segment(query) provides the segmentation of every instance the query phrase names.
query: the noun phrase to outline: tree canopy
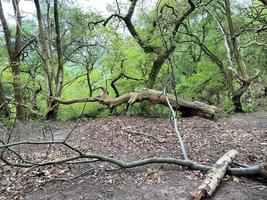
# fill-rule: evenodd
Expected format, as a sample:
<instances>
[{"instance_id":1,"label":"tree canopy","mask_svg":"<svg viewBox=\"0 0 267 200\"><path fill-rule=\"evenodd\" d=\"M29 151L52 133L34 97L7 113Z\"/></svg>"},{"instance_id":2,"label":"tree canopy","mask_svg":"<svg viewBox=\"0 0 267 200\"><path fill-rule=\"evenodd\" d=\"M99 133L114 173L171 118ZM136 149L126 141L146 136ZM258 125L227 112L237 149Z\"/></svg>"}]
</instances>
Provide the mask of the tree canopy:
<instances>
[{"instance_id":1,"label":"tree canopy","mask_svg":"<svg viewBox=\"0 0 267 200\"><path fill-rule=\"evenodd\" d=\"M20 6L23 2L16 0L8 3L13 5L12 21L3 10L3 1L0 1L1 35L0 53L1 59L0 72L0 113L3 118L16 116L21 121L34 118L59 119L69 119L78 117L84 105L83 103L71 105L71 113L68 106L61 105L62 101L89 97L95 98L101 95L107 95L111 98L117 98L126 93L140 91L143 87L163 92L163 88L177 97L192 101L196 100L217 106L219 110L227 113L249 111L255 108L254 98L266 95L266 47L266 19L267 10L265 1L252 0L248 2L226 0L222 1L212 0L167 0L149 1L141 0L121 1L117 0L108 6L109 16L104 15L93 9L83 9L69 1L45 1L33 0L33 17L26 17L30 13L24 13ZM93 113L104 114L106 108L100 103L86 103L84 112L89 115ZM134 106L130 112L140 112L140 106ZM123 107L118 107L115 112L123 112Z\"/></svg>"}]
</instances>

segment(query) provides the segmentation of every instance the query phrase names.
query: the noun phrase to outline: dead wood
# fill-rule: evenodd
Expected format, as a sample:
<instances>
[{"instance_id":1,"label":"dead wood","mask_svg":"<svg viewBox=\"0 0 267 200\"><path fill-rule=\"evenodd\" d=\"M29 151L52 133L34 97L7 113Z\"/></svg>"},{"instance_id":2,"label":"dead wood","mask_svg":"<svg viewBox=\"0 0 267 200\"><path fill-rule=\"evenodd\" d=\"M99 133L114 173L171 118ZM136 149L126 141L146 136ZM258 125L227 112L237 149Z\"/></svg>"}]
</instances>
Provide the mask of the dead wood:
<instances>
[{"instance_id":1,"label":"dead wood","mask_svg":"<svg viewBox=\"0 0 267 200\"><path fill-rule=\"evenodd\" d=\"M66 138L62 141L23 141L10 143L6 143L0 140L0 151L2 150L0 157L0 161L4 164L1 167L5 165L12 166L10 167L26 168L26 172L24 173L13 181L7 186L1 192L5 191L10 185L16 182L27 172L35 168L40 167L57 165L70 164L88 163L99 162L105 162L115 166L119 167L114 170L129 168L133 168L146 165L153 164L169 164L186 167L188 169L196 170L207 171L213 168L210 166L195 162L191 160L183 160L172 158L160 157L156 157L133 161L124 161L117 159L112 156L108 156L99 154L89 153L84 152L68 143L67 142L68 139L73 130L77 127L75 126L69 133ZM26 156L14 151L13 147L23 145L43 145L64 146L67 150L71 150L74 154L55 159L34 160L34 161L31 160ZM262 177L262 178L266 177L267 165L266 163L256 165L238 168L228 168L226 172L228 174L238 176L243 176ZM8 152L13 154L16 156L9 156Z\"/></svg>"},{"instance_id":2,"label":"dead wood","mask_svg":"<svg viewBox=\"0 0 267 200\"><path fill-rule=\"evenodd\" d=\"M79 99L65 100L54 97L50 97L59 103L67 105L77 103L94 102L98 102L104 105L108 106L108 108L112 110L118 106L127 103L125 104L131 105L135 103L135 102L148 101L154 104L159 104L168 106L168 104L165 95L160 91L145 88L135 92L130 92L115 98L110 97L108 94L104 93L100 96L96 97L83 98ZM177 103L175 96L171 94L166 94L174 110L181 112L183 117L196 116L200 116L208 118L213 118L217 111L217 107L209 105L205 103L197 101L193 101L193 102L181 99L182 98L177 98Z\"/></svg>"},{"instance_id":3,"label":"dead wood","mask_svg":"<svg viewBox=\"0 0 267 200\"><path fill-rule=\"evenodd\" d=\"M132 131L124 129L123 130L127 133L128 133L132 135L139 135L140 137L140 135L145 137L148 138L152 139L159 143L165 143L165 141L162 141L156 137L150 134L140 132Z\"/></svg>"},{"instance_id":4,"label":"dead wood","mask_svg":"<svg viewBox=\"0 0 267 200\"><path fill-rule=\"evenodd\" d=\"M167 94L166 96L166 91L164 88L164 94L168 105L170 109L172 114L173 120L174 129L179 141L183 155L183 156L185 160L189 160L186 150L183 140L182 136L181 135L179 130L178 129L177 121L176 116L176 114L169 100Z\"/></svg>"},{"instance_id":5,"label":"dead wood","mask_svg":"<svg viewBox=\"0 0 267 200\"><path fill-rule=\"evenodd\" d=\"M195 200L199 200L203 197L209 196L210 197L213 193L217 187L224 176L226 172L227 168L234 158L238 152L235 150L230 150L219 159L208 173L206 176L206 177L202 183L192 194Z\"/></svg>"},{"instance_id":6,"label":"dead wood","mask_svg":"<svg viewBox=\"0 0 267 200\"><path fill-rule=\"evenodd\" d=\"M107 156L99 154L89 153L85 153L74 147L69 144L65 141L23 141L5 144L2 140L1 142L0 149L7 150L5 149L11 150L10 148L15 146L22 145L60 145L64 146L68 149L72 150L76 155L66 157L59 159L47 161L36 161L34 162L26 160L21 157L19 157L20 162L17 162L17 160L10 160L5 157L3 153L1 154L0 159L4 164L15 167L27 168L36 167L46 166L50 165L69 164L69 163L73 164L81 162L83 160L88 163L95 162L99 161L106 162L116 165L121 168L133 168L146 165L153 164L171 164L186 167L189 169L205 171L211 170L213 167L195 162L191 160L184 160L172 158L157 157L134 161L128 162L123 161ZM229 168L226 170L226 174L237 176L267 177L267 163L259 164L245 167Z\"/></svg>"}]
</instances>

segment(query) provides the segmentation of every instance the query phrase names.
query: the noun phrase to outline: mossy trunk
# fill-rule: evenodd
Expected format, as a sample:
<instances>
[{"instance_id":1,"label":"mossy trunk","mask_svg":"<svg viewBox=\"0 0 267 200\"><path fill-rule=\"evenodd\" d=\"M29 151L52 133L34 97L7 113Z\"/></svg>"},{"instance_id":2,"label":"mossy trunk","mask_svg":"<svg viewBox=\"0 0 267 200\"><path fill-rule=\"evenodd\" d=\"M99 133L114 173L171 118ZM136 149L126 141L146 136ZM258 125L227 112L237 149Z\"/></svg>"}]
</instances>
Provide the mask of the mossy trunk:
<instances>
[{"instance_id":1,"label":"mossy trunk","mask_svg":"<svg viewBox=\"0 0 267 200\"><path fill-rule=\"evenodd\" d=\"M0 117L9 117L11 113L10 112L10 107L9 109L8 104L6 96L4 92L4 88L2 83L0 80Z\"/></svg>"}]
</instances>

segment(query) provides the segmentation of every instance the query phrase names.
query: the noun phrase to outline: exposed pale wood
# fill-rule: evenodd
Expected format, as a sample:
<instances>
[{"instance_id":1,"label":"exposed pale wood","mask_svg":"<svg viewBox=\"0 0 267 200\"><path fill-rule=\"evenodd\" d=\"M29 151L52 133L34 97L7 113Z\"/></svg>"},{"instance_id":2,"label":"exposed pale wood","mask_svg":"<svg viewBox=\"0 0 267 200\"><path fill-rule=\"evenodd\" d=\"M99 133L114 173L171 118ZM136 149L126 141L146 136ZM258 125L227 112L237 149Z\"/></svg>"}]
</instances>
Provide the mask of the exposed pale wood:
<instances>
[{"instance_id":1,"label":"exposed pale wood","mask_svg":"<svg viewBox=\"0 0 267 200\"><path fill-rule=\"evenodd\" d=\"M176 114L173 108L172 109L172 105L171 105L167 95L166 94L165 88L164 90L164 94L166 97L166 100L169 107L171 111L173 117L174 129L179 141L183 155L183 156L185 160L189 160L186 149L184 143L184 142L179 130L178 129L177 121L176 116Z\"/></svg>"},{"instance_id":2,"label":"exposed pale wood","mask_svg":"<svg viewBox=\"0 0 267 200\"><path fill-rule=\"evenodd\" d=\"M237 154L238 152L235 150L230 150L219 159L208 173L206 176L206 177L202 183L192 194L195 200L199 200L204 197L208 196L210 197L213 193L219 184L226 172L229 165Z\"/></svg>"},{"instance_id":3,"label":"exposed pale wood","mask_svg":"<svg viewBox=\"0 0 267 200\"><path fill-rule=\"evenodd\" d=\"M136 102L144 101L146 100L152 103L156 104L160 104L168 106L165 95L160 91L145 88L135 92L130 92L120 96L116 98L112 98L105 93L103 95L96 97L85 98L79 99L65 100L54 97L50 97L62 104L66 104L67 105L77 103L94 102L98 102L104 105L107 105L111 110L122 104L126 103L130 105L134 104ZM209 105L205 103L197 101L192 102L177 98L178 102L176 102L175 96L171 94L166 94L174 110L180 111L182 114L182 116L192 116L196 115L205 117L210 118L214 117L217 111L217 107Z\"/></svg>"}]
</instances>

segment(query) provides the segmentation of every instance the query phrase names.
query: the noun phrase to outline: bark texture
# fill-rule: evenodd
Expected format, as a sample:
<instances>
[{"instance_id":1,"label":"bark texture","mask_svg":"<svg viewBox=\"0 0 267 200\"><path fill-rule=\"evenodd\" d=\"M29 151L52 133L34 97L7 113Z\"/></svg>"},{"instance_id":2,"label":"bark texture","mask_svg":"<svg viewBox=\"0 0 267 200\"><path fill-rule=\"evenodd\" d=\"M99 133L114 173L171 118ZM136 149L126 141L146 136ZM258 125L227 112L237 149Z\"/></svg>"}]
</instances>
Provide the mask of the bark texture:
<instances>
[{"instance_id":1,"label":"bark texture","mask_svg":"<svg viewBox=\"0 0 267 200\"><path fill-rule=\"evenodd\" d=\"M18 162L14 160L6 158L5 156L0 157L0 160L8 165L17 167L28 168L39 166L55 165L67 163L74 161L77 161L83 159L93 159L91 160L87 160L89 163L93 161L99 161L111 163L116 165L121 168L132 168L152 164L159 163L163 163L170 164L187 167L190 169L205 171L211 170L212 168L211 166L205 165L195 162L191 160L183 160L172 158L156 157L133 161L125 161L119 160L115 158L99 154L89 153L84 153L70 144L66 143L66 139L63 141L23 141L5 144L0 145L0 150L21 145L48 145L46 144L55 145L62 145L71 150L76 152L76 155L69 157L65 157L48 161L42 161L44 162L36 161L35 162L24 160L21 156L22 162ZM267 163L261 163L263 164L252 165L254 166L231 168L227 168L226 173L227 174L235 176L260 177L267 178Z\"/></svg>"},{"instance_id":2,"label":"bark texture","mask_svg":"<svg viewBox=\"0 0 267 200\"><path fill-rule=\"evenodd\" d=\"M6 96L4 92L4 88L2 83L0 78L0 117L9 117L10 115L10 110L8 106L8 102Z\"/></svg>"},{"instance_id":3,"label":"bark texture","mask_svg":"<svg viewBox=\"0 0 267 200\"><path fill-rule=\"evenodd\" d=\"M58 5L58 1L56 0L54 2L54 20L56 36L56 40L57 62L57 69L55 70L51 60L51 56L49 56L49 47L50 45L46 39L46 33L44 29L43 21L42 20L42 15L39 0L34 0L37 15L39 30L39 37L41 49L41 55L44 69L45 73L46 87L48 96L47 101L47 106L48 108L44 118L49 119L56 119L58 112L59 108L59 104L49 97L52 96L60 97L62 91L64 78L64 74L63 55L61 41L62 40L59 22ZM54 71L56 71L56 75L54 75ZM51 49L50 52L51 54Z\"/></svg>"},{"instance_id":4,"label":"bark texture","mask_svg":"<svg viewBox=\"0 0 267 200\"><path fill-rule=\"evenodd\" d=\"M231 48L232 52L232 56L234 59L237 66L237 70L236 70L231 67L230 68L234 73L235 76L240 83L241 86L235 91L233 93L233 97L232 99L235 107L235 111L238 112L243 112L241 100L241 96L247 91L249 90L251 83L254 79L258 77L258 75L254 78L250 77L245 63L241 53L240 50L236 34L235 36L235 31L233 23L231 8L230 1L228 0L224 0L224 2L226 14L228 24L230 39ZM258 73L259 72L255 73L258 74Z\"/></svg>"},{"instance_id":5,"label":"bark texture","mask_svg":"<svg viewBox=\"0 0 267 200\"><path fill-rule=\"evenodd\" d=\"M5 42L5 47L6 45L9 61L9 65L11 69L13 81L14 96L16 107L16 116L18 120L22 121L26 119L26 113L25 109L23 105L23 97L22 86L20 78L20 56L23 50L23 48L21 44L21 36L22 22L19 7L19 1L17 0L13 0L12 3L14 10L16 22L15 41L16 42L12 42L12 38L10 30L8 24L4 15L2 4L2 1L0 0L0 18L2 25L4 34Z\"/></svg>"},{"instance_id":6,"label":"bark texture","mask_svg":"<svg viewBox=\"0 0 267 200\"><path fill-rule=\"evenodd\" d=\"M230 150L218 160L206 176L206 177L202 183L197 189L197 190L192 193L192 197L193 196L195 200L199 200L204 197L209 196L209 197L212 195L216 188L217 187L224 176L226 172L229 165L237 154L238 152L235 150Z\"/></svg>"},{"instance_id":7,"label":"bark texture","mask_svg":"<svg viewBox=\"0 0 267 200\"><path fill-rule=\"evenodd\" d=\"M156 104L160 104L168 106L168 101L167 103L166 97L163 92L145 88L135 92L130 92L120 96L116 98L109 97L104 91L103 95L96 97L78 99L66 100L61 99L56 97L52 97L53 99L62 104L67 104L65 105L77 103L94 102L98 102L104 105L108 105L108 108L112 110L118 106L125 103L129 105L126 107L128 107L136 102L147 101ZM174 110L180 111L183 117L195 116L196 115L208 118L213 118L218 110L217 107L209 105L205 103L197 101L192 102L177 98L177 102L175 96L171 94L166 94Z\"/></svg>"}]
</instances>

